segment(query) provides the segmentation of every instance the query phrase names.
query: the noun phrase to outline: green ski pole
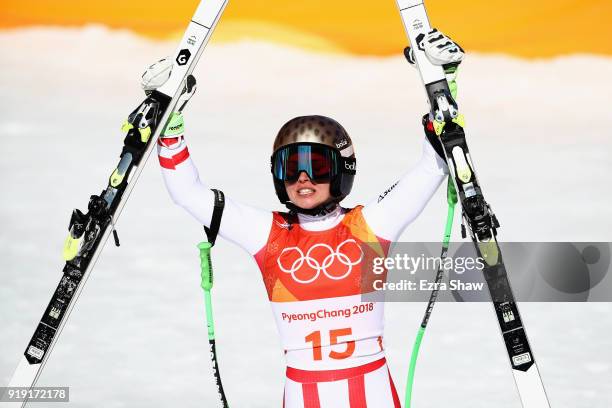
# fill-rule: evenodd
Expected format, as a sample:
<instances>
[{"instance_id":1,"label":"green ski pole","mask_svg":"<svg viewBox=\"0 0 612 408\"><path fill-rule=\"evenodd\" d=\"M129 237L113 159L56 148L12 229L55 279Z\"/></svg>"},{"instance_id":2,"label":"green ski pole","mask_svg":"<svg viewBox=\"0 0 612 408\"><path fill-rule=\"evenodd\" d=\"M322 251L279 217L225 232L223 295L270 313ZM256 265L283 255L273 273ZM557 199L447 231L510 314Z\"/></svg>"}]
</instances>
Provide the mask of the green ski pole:
<instances>
[{"instance_id":1,"label":"green ski pole","mask_svg":"<svg viewBox=\"0 0 612 408\"><path fill-rule=\"evenodd\" d=\"M207 327L209 344L209 349L216 383L218 392L223 408L229 408L222 384L217 359L215 341L215 334L213 314L211 294L211 290L213 286L213 271L211 259L211 252L212 244L209 242L200 242L197 247L199 248L200 252L201 280L201 286L204 291Z\"/></svg>"},{"instance_id":2,"label":"green ski pole","mask_svg":"<svg viewBox=\"0 0 612 408\"><path fill-rule=\"evenodd\" d=\"M221 190L212 189L215 199L213 212L209 228L204 225L204 228L208 241L200 242L198 246L200 253L201 279L201 286L204 291L206 318L210 353L214 377L219 397L223 408L229 408L222 384L217 359L215 340L215 334L211 292L213 285L213 270L211 258L211 249L214 245L219 231L225 202L224 194Z\"/></svg>"},{"instance_id":3,"label":"green ski pole","mask_svg":"<svg viewBox=\"0 0 612 408\"><path fill-rule=\"evenodd\" d=\"M457 194L451 178L449 176L447 187L447 195L448 209L441 255L441 261L435 279L436 285L430 296L424 317L417 334L413 347L410 362L405 395L405 408L411 408L412 391L417 360L421 342L435 303L437 298L438 292L437 285L441 282L444 275L444 271L443 264L447 254L450 242L455 206L457 202Z\"/></svg>"}]
</instances>

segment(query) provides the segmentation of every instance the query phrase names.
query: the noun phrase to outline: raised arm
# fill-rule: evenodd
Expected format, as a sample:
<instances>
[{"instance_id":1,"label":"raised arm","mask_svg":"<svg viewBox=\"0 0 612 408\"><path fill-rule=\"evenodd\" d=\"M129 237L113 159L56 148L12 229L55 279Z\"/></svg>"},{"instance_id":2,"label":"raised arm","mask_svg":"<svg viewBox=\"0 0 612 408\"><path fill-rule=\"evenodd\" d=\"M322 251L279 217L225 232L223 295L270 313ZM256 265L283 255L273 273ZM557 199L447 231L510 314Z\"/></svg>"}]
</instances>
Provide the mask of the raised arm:
<instances>
[{"instance_id":1,"label":"raised arm","mask_svg":"<svg viewBox=\"0 0 612 408\"><path fill-rule=\"evenodd\" d=\"M214 194L206 183L201 180L198 170L190 156L188 147L184 135L184 121L182 113L176 112L171 118L158 141L158 155L164 181L172 200L195 218L201 225L210 226L214 205ZM265 245L272 221L272 213L237 202L226 196L225 208L219 232L220 236L237 244L251 254L255 254ZM164 59L151 66L143 76L142 85L145 91L158 87L168 78L170 65ZM193 91L192 89L187 89L184 106Z\"/></svg>"},{"instance_id":2,"label":"raised arm","mask_svg":"<svg viewBox=\"0 0 612 408\"><path fill-rule=\"evenodd\" d=\"M397 240L405 228L414 221L423 210L442 182L448 172L446 164L434 150L428 141L424 140L422 156L415 166L401 177L401 179L379 195L376 199L366 205L363 210L364 217L375 234L383 238L393 241Z\"/></svg>"},{"instance_id":3,"label":"raised arm","mask_svg":"<svg viewBox=\"0 0 612 408\"><path fill-rule=\"evenodd\" d=\"M443 155L443 150L430 118L426 115L422 121L426 138L423 143L423 153L418 163L397 182L364 207L363 212L365 218L375 234L381 237L394 241L398 239L404 229L418 217L448 173L447 165ZM444 67L451 91L455 98L457 89L455 81L459 64L463 58L464 52L455 42L437 30L432 30L426 37L423 43L427 57L433 63ZM409 63L415 64L410 48L406 48L404 53Z\"/></svg>"}]
</instances>

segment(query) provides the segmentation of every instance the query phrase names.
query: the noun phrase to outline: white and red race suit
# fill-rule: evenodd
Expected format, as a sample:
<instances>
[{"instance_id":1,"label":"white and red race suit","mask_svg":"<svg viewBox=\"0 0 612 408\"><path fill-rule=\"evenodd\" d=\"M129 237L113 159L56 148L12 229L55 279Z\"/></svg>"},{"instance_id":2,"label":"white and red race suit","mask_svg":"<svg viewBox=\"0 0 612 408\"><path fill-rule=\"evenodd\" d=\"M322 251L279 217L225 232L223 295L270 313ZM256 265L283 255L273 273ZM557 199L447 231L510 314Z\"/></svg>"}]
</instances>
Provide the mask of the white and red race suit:
<instances>
[{"instance_id":1,"label":"white and red race suit","mask_svg":"<svg viewBox=\"0 0 612 408\"><path fill-rule=\"evenodd\" d=\"M287 366L283 405L287 408L375 408L400 407L400 402L386 363L383 346L384 302L362 302L362 294L372 290L367 278L361 271L364 243L383 257L387 254L389 246L420 213L441 183L447 171L446 165L425 140L421 160L391 188L368 205L347 209L339 207L328 214L317 216L264 211L227 198L219 235L234 242L254 256L262 275L285 352ZM210 225L215 195L200 179L182 136L172 139L160 139L158 151L163 176L171 198L204 225Z\"/></svg>"}]
</instances>

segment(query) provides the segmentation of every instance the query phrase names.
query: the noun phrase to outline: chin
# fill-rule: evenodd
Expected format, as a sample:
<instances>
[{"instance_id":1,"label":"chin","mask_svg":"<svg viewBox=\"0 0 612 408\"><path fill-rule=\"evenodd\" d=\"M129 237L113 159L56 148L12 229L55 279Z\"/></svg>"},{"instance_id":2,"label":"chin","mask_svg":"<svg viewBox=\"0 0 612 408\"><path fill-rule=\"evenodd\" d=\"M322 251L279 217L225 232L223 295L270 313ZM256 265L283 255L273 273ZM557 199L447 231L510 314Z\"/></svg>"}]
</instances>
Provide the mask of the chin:
<instances>
[{"instance_id":1,"label":"chin","mask_svg":"<svg viewBox=\"0 0 612 408\"><path fill-rule=\"evenodd\" d=\"M305 199L301 199L297 196L296 199L291 201L300 208L307 209L311 209L315 208L321 204L323 203L323 201L316 199L309 198Z\"/></svg>"},{"instance_id":2,"label":"chin","mask_svg":"<svg viewBox=\"0 0 612 408\"><path fill-rule=\"evenodd\" d=\"M313 203L309 201L306 201L306 202L298 200L297 202L294 202L294 204L301 208L306 209L312 209L318 206L320 204L316 203Z\"/></svg>"}]
</instances>

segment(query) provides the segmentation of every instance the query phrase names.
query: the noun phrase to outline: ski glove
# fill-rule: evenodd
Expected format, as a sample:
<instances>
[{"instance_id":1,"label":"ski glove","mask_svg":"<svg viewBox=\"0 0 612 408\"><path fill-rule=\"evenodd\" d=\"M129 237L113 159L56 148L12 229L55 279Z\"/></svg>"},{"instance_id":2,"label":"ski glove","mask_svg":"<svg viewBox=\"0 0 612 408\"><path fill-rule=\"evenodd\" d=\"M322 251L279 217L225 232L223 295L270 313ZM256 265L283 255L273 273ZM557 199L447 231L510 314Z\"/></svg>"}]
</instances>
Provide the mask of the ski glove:
<instances>
[{"instance_id":1,"label":"ski glove","mask_svg":"<svg viewBox=\"0 0 612 408\"><path fill-rule=\"evenodd\" d=\"M155 90L163 85L169 78L173 67L173 63L170 57L166 57L149 66L141 77L141 86L147 96L149 95ZM187 103L193 95L197 87L196 80L193 75L189 75L186 79L185 85L178 103L178 113L182 112Z\"/></svg>"},{"instance_id":2,"label":"ski glove","mask_svg":"<svg viewBox=\"0 0 612 408\"><path fill-rule=\"evenodd\" d=\"M436 29L432 29L427 35L425 35L419 44L419 48L423 49L427 58L432 64L441 66L444 70L453 98L456 98L457 86L456 81L458 66L462 61L465 54L464 50L456 43L451 39ZM410 46L404 49L404 56L411 65L415 66L416 62L413 51Z\"/></svg>"},{"instance_id":3,"label":"ski glove","mask_svg":"<svg viewBox=\"0 0 612 408\"><path fill-rule=\"evenodd\" d=\"M195 77L189 75L186 80L184 88L179 102L177 111L172 113L170 119L166 125L160 136L165 141L159 140L163 145L170 148L180 142L184 133L184 121L182 111L196 90L196 82ZM160 87L169 79L173 66L172 61L169 56L154 63L148 67L141 77L141 87L148 96L155 90Z\"/></svg>"},{"instance_id":4,"label":"ski glove","mask_svg":"<svg viewBox=\"0 0 612 408\"><path fill-rule=\"evenodd\" d=\"M184 121L182 113L178 112L173 112L171 115L169 120L162 132L160 138L167 139L159 142L165 146L171 148L171 144L172 145L181 140L184 135Z\"/></svg>"},{"instance_id":5,"label":"ski glove","mask_svg":"<svg viewBox=\"0 0 612 408\"><path fill-rule=\"evenodd\" d=\"M164 84L169 79L173 65L172 61L169 57L165 57L149 66L141 77L141 86L147 95Z\"/></svg>"},{"instance_id":6,"label":"ski glove","mask_svg":"<svg viewBox=\"0 0 612 408\"><path fill-rule=\"evenodd\" d=\"M422 38L419 44L419 48L423 50L427 58L432 64L441 66L445 69L458 66L461 62L465 54L463 49L456 43L446 35L434 28ZM415 58L412 49L406 46L404 53L409 63L415 64Z\"/></svg>"}]
</instances>

